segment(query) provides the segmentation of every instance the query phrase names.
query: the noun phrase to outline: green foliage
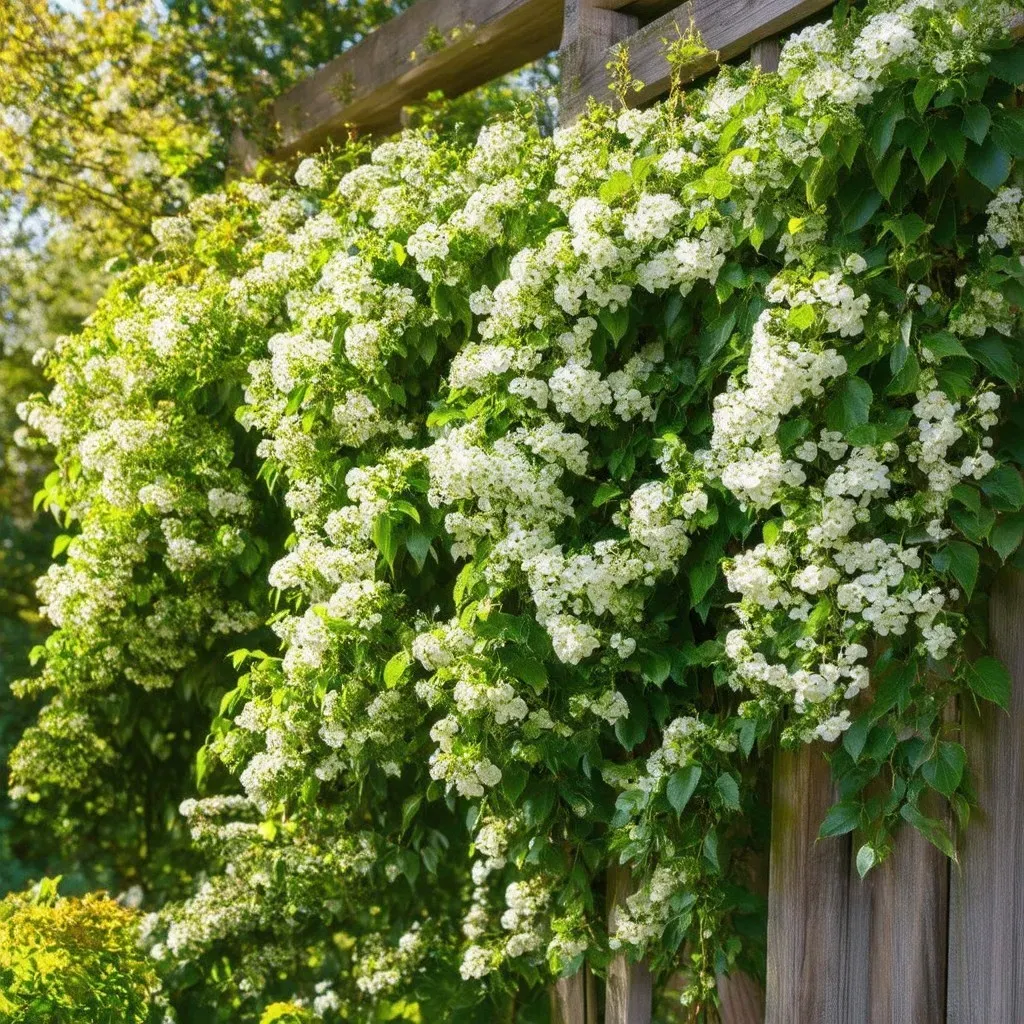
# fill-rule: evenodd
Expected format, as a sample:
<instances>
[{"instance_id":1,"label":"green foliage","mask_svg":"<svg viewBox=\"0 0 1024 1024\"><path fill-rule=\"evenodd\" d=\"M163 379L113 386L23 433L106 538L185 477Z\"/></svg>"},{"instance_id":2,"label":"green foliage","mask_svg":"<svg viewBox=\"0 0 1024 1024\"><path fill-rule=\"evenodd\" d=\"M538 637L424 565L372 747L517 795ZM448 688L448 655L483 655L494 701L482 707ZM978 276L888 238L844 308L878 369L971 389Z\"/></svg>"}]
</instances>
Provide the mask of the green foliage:
<instances>
[{"instance_id":1,"label":"green foliage","mask_svg":"<svg viewBox=\"0 0 1024 1024\"><path fill-rule=\"evenodd\" d=\"M102 895L92 893L80 899L57 896L57 881L46 880L23 894L10 894L0 901L0 1021L9 1024L138 1024L156 1020L159 987L152 959L138 946L138 915Z\"/></svg>"}]
</instances>

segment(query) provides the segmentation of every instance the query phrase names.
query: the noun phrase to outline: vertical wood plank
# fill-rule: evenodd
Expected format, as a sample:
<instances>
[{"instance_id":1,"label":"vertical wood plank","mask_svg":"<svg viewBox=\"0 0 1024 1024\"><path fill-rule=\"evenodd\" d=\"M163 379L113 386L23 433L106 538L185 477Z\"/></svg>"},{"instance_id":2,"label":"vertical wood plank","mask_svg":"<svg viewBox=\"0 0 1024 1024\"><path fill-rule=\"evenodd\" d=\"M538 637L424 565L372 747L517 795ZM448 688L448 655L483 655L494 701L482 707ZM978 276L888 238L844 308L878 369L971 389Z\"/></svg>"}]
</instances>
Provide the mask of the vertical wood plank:
<instances>
[{"instance_id":1,"label":"vertical wood plank","mask_svg":"<svg viewBox=\"0 0 1024 1024\"><path fill-rule=\"evenodd\" d=\"M595 0L565 0L562 42L559 53L561 84L559 99L559 121L564 124L571 123L585 110L590 93L583 84L595 69L603 69L608 60L608 49L637 31L640 21L634 16L598 7ZM605 103L612 97L607 94L594 97Z\"/></svg>"},{"instance_id":2,"label":"vertical wood plank","mask_svg":"<svg viewBox=\"0 0 1024 1024\"><path fill-rule=\"evenodd\" d=\"M735 972L728 975L720 975L717 980L717 990L721 1002L720 1015L721 1024L762 1024L765 1019L765 995L763 987L755 980L743 972Z\"/></svg>"},{"instance_id":3,"label":"vertical wood plank","mask_svg":"<svg viewBox=\"0 0 1024 1024\"><path fill-rule=\"evenodd\" d=\"M990 635L992 650L1010 670L1012 683L1009 715L989 703L977 715L970 707L964 710L965 743L979 804L965 833L961 868L952 868L947 1024L977 1024L981 1022L1024 1021L1024 575L1007 571L1000 577L990 599Z\"/></svg>"},{"instance_id":4,"label":"vertical wood plank","mask_svg":"<svg viewBox=\"0 0 1024 1024\"><path fill-rule=\"evenodd\" d=\"M847 837L816 842L819 825L832 801L830 770L817 744L806 744L795 750L778 752L774 763L769 888L766 1024L794 1024L800 1020L820 1024L844 1024L845 937L848 908L848 872L850 844Z\"/></svg>"},{"instance_id":5,"label":"vertical wood plank","mask_svg":"<svg viewBox=\"0 0 1024 1024\"><path fill-rule=\"evenodd\" d=\"M608 967L606 980L604 1024L650 1024L652 1013L653 989L652 976L645 961L632 963L621 953L614 957ZM612 864L608 873L609 933L613 933L616 927L617 909L632 891L631 873L628 867Z\"/></svg>"},{"instance_id":6,"label":"vertical wood plank","mask_svg":"<svg viewBox=\"0 0 1024 1024\"><path fill-rule=\"evenodd\" d=\"M778 69L781 46L779 38L769 38L756 43L751 47L750 60L753 65L765 72L774 72Z\"/></svg>"},{"instance_id":7,"label":"vertical wood plank","mask_svg":"<svg viewBox=\"0 0 1024 1024\"><path fill-rule=\"evenodd\" d=\"M552 1024L598 1024L597 980L586 963L578 973L568 978L560 978L550 989Z\"/></svg>"},{"instance_id":8,"label":"vertical wood plank","mask_svg":"<svg viewBox=\"0 0 1024 1024\"><path fill-rule=\"evenodd\" d=\"M846 940L846 1021L850 1024L903 1024L907 1022L943 1022L945 1015L945 1004L949 861L915 830L904 826L895 837L895 848L889 859L861 880L855 866L855 850L850 860L849 925Z\"/></svg>"},{"instance_id":9,"label":"vertical wood plank","mask_svg":"<svg viewBox=\"0 0 1024 1024\"><path fill-rule=\"evenodd\" d=\"M577 974L567 978L559 978L551 988L551 1024L586 1024L586 1004L585 971L581 969Z\"/></svg>"}]
</instances>

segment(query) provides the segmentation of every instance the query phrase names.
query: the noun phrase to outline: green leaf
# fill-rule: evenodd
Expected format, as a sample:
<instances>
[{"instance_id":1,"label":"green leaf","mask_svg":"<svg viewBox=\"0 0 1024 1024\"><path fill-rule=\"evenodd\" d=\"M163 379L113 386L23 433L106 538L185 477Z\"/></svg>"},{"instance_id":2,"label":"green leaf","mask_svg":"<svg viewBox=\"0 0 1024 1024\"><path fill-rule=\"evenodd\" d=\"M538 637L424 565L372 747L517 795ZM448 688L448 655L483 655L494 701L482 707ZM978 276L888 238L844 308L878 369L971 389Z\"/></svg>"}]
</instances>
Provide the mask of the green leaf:
<instances>
[{"instance_id":1,"label":"green leaf","mask_svg":"<svg viewBox=\"0 0 1024 1024\"><path fill-rule=\"evenodd\" d=\"M592 507L600 507L623 493L621 488L613 484L607 483L602 483L598 487L592 500Z\"/></svg>"},{"instance_id":2,"label":"green leaf","mask_svg":"<svg viewBox=\"0 0 1024 1024\"><path fill-rule=\"evenodd\" d=\"M998 110L995 114L991 130L992 138L999 146L1013 157L1019 157L1024 156L1024 122L1022 122L1019 110L1015 108Z\"/></svg>"},{"instance_id":3,"label":"green leaf","mask_svg":"<svg viewBox=\"0 0 1024 1024\"><path fill-rule=\"evenodd\" d=\"M1019 374L1016 362L1011 352L1003 340L997 337L989 337L971 346L971 355L988 370L1012 386L1016 386Z\"/></svg>"},{"instance_id":4,"label":"green leaf","mask_svg":"<svg viewBox=\"0 0 1024 1024\"><path fill-rule=\"evenodd\" d=\"M864 844L859 849L856 856L856 865L859 876L863 879L874 866L877 862L877 854L874 848L869 844Z\"/></svg>"},{"instance_id":5,"label":"green leaf","mask_svg":"<svg viewBox=\"0 0 1024 1024\"><path fill-rule=\"evenodd\" d=\"M861 378L854 376L845 377L837 390L835 396L826 409L826 422L831 429L845 432L868 421L873 395L870 385Z\"/></svg>"},{"instance_id":6,"label":"green leaf","mask_svg":"<svg viewBox=\"0 0 1024 1024\"><path fill-rule=\"evenodd\" d=\"M384 668L383 675L385 686L389 689L396 687L404 678L412 662L411 654L407 650L402 650L389 659Z\"/></svg>"},{"instance_id":7,"label":"green leaf","mask_svg":"<svg viewBox=\"0 0 1024 1024\"><path fill-rule=\"evenodd\" d=\"M628 716L617 720L614 727L615 734L623 748L627 751L631 751L646 738L648 726L647 715L647 705L642 702L630 702L630 711Z\"/></svg>"},{"instance_id":8,"label":"green leaf","mask_svg":"<svg viewBox=\"0 0 1024 1024\"><path fill-rule=\"evenodd\" d=\"M913 92L913 101L916 109L919 114L924 112L938 89L938 82L933 78L929 76L925 76L918 80Z\"/></svg>"},{"instance_id":9,"label":"green leaf","mask_svg":"<svg viewBox=\"0 0 1024 1024\"><path fill-rule=\"evenodd\" d=\"M966 680L972 692L982 699L994 703L1008 711L1011 692L1011 681L1009 673L1002 662L990 655L979 659L972 664L967 664L965 672Z\"/></svg>"},{"instance_id":10,"label":"green leaf","mask_svg":"<svg viewBox=\"0 0 1024 1024\"><path fill-rule=\"evenodd\" d=\"M886 220L883 225L894 234L904 246L909 246L924 234L928 229L928 225L916 212L900 217Z\"/></svg>"},{"instance_id":11,"label":"green leaf","mask_svg":"<svg viewBox=\"0 0 1024 1024\"><path fill-rule=\"evenodd\" d=\"M802 304L791 309L787 315L787 323L794 328L800 330L805 330L812 327L815 323L817 319L814 306L810 304Z\"/></svg>"},{"instance_id":12,"label":"green leaf","mask_svg":"<svg viewBox=\"0 0 1024 1024\"><path fill-rule=\"evenodd\" d=\"M406 538L405 545L410 554L417 566L418 570L422 570L431 549L432 541L432 537L422 532L418 531L411 534Z\"/></svg>"},{"instance_id":13,"label":"green leaf","mask_svg":"<svg viewBox=\"0 0 1024 1024\"><path fill-rule=\"evenodd\" d=\"M545 689L548 684L548 677L547 672L542 662L536 659L524 656L514 655L502 661L514 677L526 683L539 693Z\"/></svg>"},{"instance_id":14,"label":"green leaf","mask_svg":"<svg viewBox=\"0 0 1024 1024\"><path fill-rule=\"evenodd\" d=\"M514 763L504 763L502 767L502 779L500 784L502 791L511 803L517 803L525 788L528 778L528 773L524 767Z\"/></svg>"},{"instance_id":15,"label":"green leaf","mask_svg":"<svg viewBox=\"0 0 1024 1024\"><path fill-rule=\"evenodd\" d=\"M873 119L868 132L871 145L875 155L879 159L884 156L891 144L896 124L904 117L904 109L902 96L896 96L879 116Z\"/></svg>"},{"instance_id":16,"label":"green leaf","mask_svg":"<svg viewBox=\"0 0 1024 1024\"><path fill-rule=\"evenodd\" d=\"M935 176L945 164L947 159L946 154L936 144L929 144L917 158L917 162L926 183L930 183Z\"/></svg>"},{"instance_id":17,"label":"green leaf","mask_svg":"<svg viewBox=\"0 0 1024 1024\"><path fill-rule=\"evenodd\" d=\"M993 76L1014 85L1024 85L1024 48L1017 46L1012 48L994 52L990 54L987 69Z\"/></svg>"},{"instance_id":18,"label":"green leaf","mask_svg":"<svg viewBox=\"0 0 1024 1024\"><path fill-rule=\"evenodd\" d=\"M921 766L921 774L930 786L948 797L957 789L961 781L966 760L966 754L963 747L959 743L943 741L939 742L933 756Z\"/></svg>"},{"instance_id":19,"label":"green leaf","mask_svg":"<svg viewBox=\"0 0 1024 1024\"><path fill-rule=\"evenodd\" d=\"M844 214L842 222L842 227L845 232L853 232L858 230L868 223L880 207L883 201L883 197L875 188L869 188L860 194Z\"/></svg>"},{"instance_id":20,"label":"green leaf","mask_svg":"<svg viewBox=\"0 0 1024 1024\"><path fill-rule=\"evenodd\" d=\"M393 568L394 561L398 547L394 529L394 524L389 515L385 514L377 517L373 524L372 531L372 541L389 567Z\"/></svg>"},{"instance_id":21,"label":"green leaf","mask_svg":"<svg viewBox=\"0 0 1024 1024\"><path fill-rule=\"evenodd\" d=\"M956 854L955 849L943 823L937 820L925 816L915 807L906 803L901 809L900 813L903 818L950 859L956 860Z\"/></svg>"},{"instance_id":22,"label":"green leaf","mask_svg":"<svg viewBox=\"0 0 1024 1024\"><path fill-rule=\"evenodd\" d=\"M51 557L56 558L67 550L73 538L70 534L60 534L54 540Z\"/></svg>"},{"instance_id":23,"label":"green leaf","mask_svg":"<svg viewBox=\"0 0 1024 1024\"><path fill-rule=\"evenodd\" d=\"M654 685L661 686L668 678L671 672L672 663L670 658L663 653L648 651L641 656L640 661L643 678Z\"/></svg>"},{"instance_id":24,"label":"green leaf","mask_svg":"<svg viewBox=\"0 0 1024 1024\"><path fill-rule=\"evenodd\" d=\"M981 103L974 103L964 109L961 130L968 139L977 144L983 143L991 125L991 115L987 107Z\"/></svg>"},{"instance_id":25,"label":"green leaf","mask_svg":"<svg viewBox=\"0 0 1024 1024\"><path fill-rule=\"evenodd\" d=\"M633 186L633 175L629 172L620 170L615 172L601 186L598 194L601 201L607 204L630 191Z\"/></svg>"},{"instance_id":26,"label":"green leaf","mask_svg":"<svg viewBox=\"0 0 1024 1024\"><path fill-rule=\"evenodd\" d=\"M980 146L973 145L967 149L966 165L973 177L994 192L1005 182L1009 175L1011 167L1010 155L989 136Z\"/></svg>"},{"instance_id":27,"label":"green leaf","mask_svg":"<svg viewBox=\"0 0 1024 1024\"><path fill-rule=\"evenodd\" d=\"M697 348L698 357L703 364L708 364L727 342L731 336L736 323L736 311L731 312L709 323L699 337Z\"/></svg>"},{"instance_id":28,"label":"green leaf","mask_svg":"<svg viewBox=\"0 0 1024 1024\"><path fill-rule=\"evenodd\" d=\"M739 786L735 778L732 774L725 772L720 775L716 781L716 788L724 804L728 809L735 810L740 810Z\"/></svg>"},{"instance_id":29,"label":"green leaf","mask_svg":"<svg viewBox=\"0 0 1024 1024\"><path fill-rule=\"evenodd\" d=\"M836 168L833 160L828 157L824 156L817 160L806 182L805 191L808 204L812 210L823 204L835 192L836 178Z\"/></svg>"},{"instance_id":30,"label":"green leaf","mask_svg":"<svg viewBox=\"0 0 1024 1024\"><path fill-rule=\"evenodd\" d=\"M398 241L392 241L391 245L393 257L400 267L406 262L407 254L405 249Z\"/></svg>"},{"instance_id":31,"label":"green leaf","mask_svg":"<svg viewBox=\"0 0 1024 1024\"><path fill-rule=\"evenodd\" d=\"M902 160L905 152L905 148L899 148L891 151L886 158L872 169L872 177L879 191L885 199L889 199L900 177Z\"/></svg>"},{"instance_id":32,"label":"green leaf","mask_svg":"<svg viewBox=\"0 0 1024 1024\"><path fill-rule=\"evenodd\" d=\"M845 834L856 828L860 820L861 808L859 804L848 802L841 802L832 806L829 810L819 829L819 838L826 838Z\"/></svg>"},{"instance_id":33,"label":"green leaf","mask_svg":"<svg viewBox=\"0 0 1024 1024\"><path fill-rule=\"evenodd\" d=\"M702 772L700 765L689 765L678 770L671 775L666 786L666 795L669 803L679 816L682 813L693 794L699 782Z\"/></svg>"},{"instance_id":34,"label":"green leaf","mask_svg":"<svg viewBox=\"0 0 1024 1024\"><path fill-rule=\"evenodd\" d=\"M702 562L693 567L687 575L687 581L689 585L691 594L691 601L693 606L699 605L713 585L718 577L719 559Z\"/></svg>"},{"instance_id":35,"label":"green leaf","mask_svg":"<svg viewBox=\"0 0 1024 1024\"><path fill-rule=\"evenodd\" d=\"M953 126L951 121L942 119L933 119L930 125L932 137L946 157L959 169L965 159L966 140L961 130Z\"/></svg>"},{"instance_id":36,"label":"green leaf","mask_svg":"<svg viewBox=\"0 0 1024 1024\"><path fill-rule=\"evenodd\" d=\"M990 544L1004 562L1018 549L1024 537L1024 515L1012 515L1003 519L995 525L990 534Z\"/></svg>"},{"instance_id":37,"label":"green leaf","mask_svg":"<svg viewBox=\"0 0 1024 1024\"><path fill-rule=\"evenodd\" d=\"M614 311L604 308L598 315L599 320L616 345L625 335L629 326L629 311L628 306L621 306Z\"/></svg>"},{"instance_id":38,"label":"green leaf","mask_svg":"<svg viewBox=\"0 0 1024 1024\"><path fill-rule=\"evenodd\" d=\"M969 598L972 593L977 580L979 566L979 553L977 547L965 541L951 541L946 546L944 550L948 558L948 570L961 585ZM936 567L943 571L940 567L944 560L937 557L942 553L937 553L935 561Z\"/></svg>"},{"instance_id":39,"label":"green leaf","mask_svg":"<svg viewBox=\"0 0 1024 1024\"><path fill-rule=\"evenodd\" d=\"M905 360L899 370L893 377L886 390L887 394L898 395L911 394L916 390L920 376L920 365L916 353L908 348Z\"/></svg>"},{"instance_id":40,"label":"green leaf","mask_svg":"<svg viewBox=\"0 0 1024 1024\"><path fill-rule=\"evenodd\" d=\"M985 494L989 496L995 506L1004 511L1015 511L1024 506L1024 483L1019 472L1010 466L1002 465L994 468L981 480L980 485Z\"/></svg>"},{"instance_id":41,"label":"green leaf","mask_svg":"<svg viewBox=\"0 0 1024 1024\"><path fill-rule=\"evenodd\" d=\"M419 793L415 793L404 800L402 806L402 831L406 830L411 823L423 801L423 794Z\"/></svg>"},{"instance_id":42,"label":"green leaf","mask_svg":"<svg viewBox=\"0 0 1024 1024\"><path fill-rule=\"evenodd\" d=\"M950 357L969 357L968 352L954 335L947 332L938 332L924 336L921 340L924 346L928 348L937 360Z\"/></svg>"},{"instance_id":43,"label":"green leaf","mask_svg":"<svg viewBox=\"0 0 1024 1024\"><path fill-rule=\"evenodd\" d=\"M870 717L861 717L852 723L850 727L843 734L843 746L855 762L859 759L864 747L868 734L874 724Z\"/></svg>"}]
</instances>

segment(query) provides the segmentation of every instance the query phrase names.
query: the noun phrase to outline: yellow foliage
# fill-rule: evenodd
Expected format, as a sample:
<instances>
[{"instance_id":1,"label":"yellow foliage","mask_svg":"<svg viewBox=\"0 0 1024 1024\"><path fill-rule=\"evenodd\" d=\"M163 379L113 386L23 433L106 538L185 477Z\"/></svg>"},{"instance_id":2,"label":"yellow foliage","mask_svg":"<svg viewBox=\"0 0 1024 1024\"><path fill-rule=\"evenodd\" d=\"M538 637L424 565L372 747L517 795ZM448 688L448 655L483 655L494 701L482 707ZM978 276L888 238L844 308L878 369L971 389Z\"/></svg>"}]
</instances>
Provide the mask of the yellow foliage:
<instances>
[{"instance_id":1,"label":"yellow foliage","mask_svg":"<svg viewBox=\"0 0 1024 1024\"><path fill-rule=\"evenodd\" d=\"M82 898L62 898L57 895L55 882L46 881L24 893L9 895L0 902L0 1024L143 1024L159 987L151 959L138 945L138 914L95 892Z\"/></svg>"}]
</instances>

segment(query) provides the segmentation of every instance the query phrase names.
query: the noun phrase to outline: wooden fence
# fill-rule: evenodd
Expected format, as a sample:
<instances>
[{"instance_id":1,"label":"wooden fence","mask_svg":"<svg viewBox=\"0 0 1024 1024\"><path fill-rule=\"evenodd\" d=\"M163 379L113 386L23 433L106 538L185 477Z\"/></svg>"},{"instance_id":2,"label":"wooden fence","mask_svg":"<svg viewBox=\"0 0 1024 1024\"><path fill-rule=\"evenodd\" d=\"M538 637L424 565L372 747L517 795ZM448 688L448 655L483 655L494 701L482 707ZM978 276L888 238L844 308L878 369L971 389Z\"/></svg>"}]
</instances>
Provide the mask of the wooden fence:
<instances>
[{"instance_id":1,"label":"wooden fence","mask_svg":"<svg viewBox=\"0 0 1024 1024\"><path fill-rule=\"evenodd\" d=\"M1014 684L1010 715L989 706L980 716L962 712L964 736L979 801L956 864L950 862L918 834L906 827L890 860L862 881L856 870L849 836L818 842L818 827L834 796L829 770L817 746L778 754L774 769L769 882L767 990L743 975L719 979L724 1024L1013 1024L1024 1022L1024 575L1006 575L990 598L992 649L1009 666ZM722 62L745 56L769 71L777 66L778 36L830 6L830 0L600 0L421 0L278 99L271 110L281 141L272 157L285 161L354 132L388 133L400 127L403 107L437 88L454 97L559 48L561 68L560 118L574 119L590 97L608 97L608 63L617 44L626 43L632 73L645 87L629 99L639 105L667 91L670 76L663 41L693 26ZM604 999L606 1024L645 1024L651 1017L652 979L645 966L619 957L609 967ZM553 1017L562 1024L598 1024L595 978L586 970L557 984L552 994ZM250 169L259 155L239 136L233 149L236 169ZM629 873L623 869L609 880L611 905L629 893ZM709 72L714 62L705 56L682 71L683 82Z\"/></svg>"}]
</instances>

